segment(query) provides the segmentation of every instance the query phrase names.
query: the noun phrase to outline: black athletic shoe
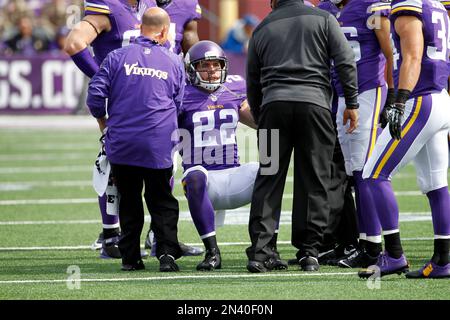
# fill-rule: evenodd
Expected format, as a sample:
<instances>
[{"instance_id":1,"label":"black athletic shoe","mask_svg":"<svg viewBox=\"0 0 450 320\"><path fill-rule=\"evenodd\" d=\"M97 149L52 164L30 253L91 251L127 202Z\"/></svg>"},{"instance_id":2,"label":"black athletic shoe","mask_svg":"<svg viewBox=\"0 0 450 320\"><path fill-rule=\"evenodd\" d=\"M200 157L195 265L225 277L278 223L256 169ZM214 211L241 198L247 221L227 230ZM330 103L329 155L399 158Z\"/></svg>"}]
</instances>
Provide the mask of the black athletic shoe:
<instances>
[{"instance_id":1,"label":"black athletic shoe","mask_svg":"<svg viewBox=\"0 0 450 320\"><path fill-rule=\"evenodd\" d=\"M273 269L276 270L284 270L288 268L288 264L286 261L282 260L276 246L275 246L271 248L274 254L273 258L274 260L273 266L274 265Z\"/></svg>"},{"instance_id":2,"label":"black athletic shoe","mask_svg":"<svg viewBox=\"0 0 450 320\"><path fill-rule=\"evenodd\" d=\"M328 259L323 262L322 264L319 259L320 264L332 266L337 266L339 261L345 259L351 255L357 250L355 246L351 245L345 246L346 247L339 245L334 249L334 254L329 256Z\"/></svg>"},{"instance_id":3,"label":"black athletic shoe","mask_svg":"<svg viewBox=\"0 0 450 320\"><path fill-rule=\"evenodd\" d=\"M250 260L247 265L247 270L253 273L259 273L268 272L274 270L285 270L288 268L288 264L284 261L279 258L275 257L271 257L269 258L263 262L259 261Z\"/></svg>"},{"instance_id":4,"label":"black athletic shoe","mask_svg":"<svg viewBox=\"0 0 450 320\"><path fill-rule=\"evenodd\" d=\"M339 261L338 262L338 266L342 268L367 268L372 265L376 264L378 260L378 256L374 257L370 256L365 250L357 249L355 252L346 258Z\"/></svg>"},{"instance_id":5,"label":"black athletic shoe","mask_svg":"<svg viewBox=\"0 0 450 320\"><path fill-rule=\"evenodd\" d=\"M216 269L221 269L221 259L220 252L218 248L213 248L211 249L206 251L205 257L203 261L201 263L197 265L196 269L199 271L210 271Z\"/></svg>"},{"instance_id":6,"label":"black athletic shoe","mask_svg":"<svg viewBox=\"0 0 450 320\"><path fill-rule=\"evenodd\" d=\"M202 248L185 245L184 243L180 242L179 241L179 245L180 247L182 252L182 256L199 256L201 255L205 252ZM146 237L144 245L145 249L151 249L151 256L156 256L156 241L152 241L153 235L153 231L149 230Z\"/></svg>"},{"instance_id":7,"label":"black athletic shoe","mask_svg":"<svg viewBox=\"0 0 450 320\"><path fill-rule=\"evenodd\" d=\"M159 256L160 268L160 272L175 272L179 271L179 267L178 266L175 262L175 260L173 256L166 254L165 254L160 257Z\"/></svg>"},{"instance_id":8,"label":"black athletic shoe","mask_svg":"<svg viewBox=\"0 0 450 320\"><path fill-rule=\"evenodd\" d=\"M109 239L104 239L102 243L102 247L100 251L100 258L105 259L119 259L121 258L121 254L119 248L118 249L119 236L115 236L117 237L107 238Z\"/></svg>"},{"instance_id":9,"label":"black athletic shoe","mask_svg":"<svg viewBox=\"0 0 450 320\"><path fill-rule=\"evenodd\" d=\"M318 271L320 266L317 258L310 256L305 256L299 259L299 264L302 271Z\"/></svg>"},{"instance_id":10,"label":"black athletic shoe","mask_svg":"<svg viewBox=\"0 0 450 320\"><path fill-rule=\"evenodd\" d=\"M145 266L141 259L140 261L139 261L135 264L122 264L121 270L124 271L132 271L141 270L145 269Z\"/></svg>"}]
</instances>

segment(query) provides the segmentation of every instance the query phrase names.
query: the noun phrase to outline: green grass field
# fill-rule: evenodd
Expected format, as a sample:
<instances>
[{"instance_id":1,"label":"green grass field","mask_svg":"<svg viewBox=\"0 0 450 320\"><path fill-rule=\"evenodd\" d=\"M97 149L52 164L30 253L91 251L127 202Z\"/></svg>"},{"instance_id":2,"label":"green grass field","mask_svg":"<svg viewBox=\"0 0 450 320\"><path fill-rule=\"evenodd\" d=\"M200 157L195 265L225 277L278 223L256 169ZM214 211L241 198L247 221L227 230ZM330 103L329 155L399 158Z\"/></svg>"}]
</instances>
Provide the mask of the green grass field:
<instances>
[{"instance_id":1,"label":"green grass field","mask_svg":"<svg viewBox=\"0 0 450 320\"><path fill-rule=\"evenodd\" d=\"M288 270L255 275L247 272L245 249L250 243L246 224L228 224L217 230L223 261L223 269L208 273L197 272L194 267L203 257L185 257L179 260L181 272L174 274L163 274L158 271L159 262L152 257L145 260L146 270L132 273L120 272L120 260L103 260L98 258L98 253L88 248L101 230L101 223L94 191L90 184L93 161L98 151L98 135L94 119L81 118L92 125L80 128L70 125L72 118L54 118L42 128L20 127L20 121L0 126L0 300L13 299L164 299L179 300L202 299L232 300L304 299L406 299L450 299L450 280L408 280L401 276L389 276L376 283L359 280L356 274L357 270L322 266L319 273L305 273L292 266ZM393 181L401 212L401 231L405 251L413 268L418 268L432 255L432 227L427 198L419 193L416 183L414 167L406 166ZM279 249L284 259L294 258L296 249L290 245L290 222L281 224ZM179 226L179 239L186 243L201 245L195 228L188 218L181 218ZM248 139L241 139L242 153L243 160L256 160L253 133L240 130ZM283 221L289 221L292 197L292 176L288 175L283 206ZM180 209L186 215L188 209L179 182L174 191L180 202ZM70 265L80 269L80 288L74 288L73 276L67 272ZM68 125L57 128L62 121L68 121ZM181 174L180 169L177 174L178 181Z\"/></svg>"}]
</instances>

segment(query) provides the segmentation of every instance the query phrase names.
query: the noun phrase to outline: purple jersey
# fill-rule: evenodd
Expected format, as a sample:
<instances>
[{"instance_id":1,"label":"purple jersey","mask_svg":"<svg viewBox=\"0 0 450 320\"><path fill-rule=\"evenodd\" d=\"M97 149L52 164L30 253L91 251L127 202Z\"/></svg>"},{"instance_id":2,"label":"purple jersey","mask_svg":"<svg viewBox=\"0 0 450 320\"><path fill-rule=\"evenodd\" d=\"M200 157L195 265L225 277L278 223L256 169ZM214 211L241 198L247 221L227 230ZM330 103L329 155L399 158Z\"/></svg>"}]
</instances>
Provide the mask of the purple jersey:
<instances>
[{"instance_id":1,"label":"purple jersey","mask_svg":"<svg viewBox=\"0 0 450 320\"><path fill-rule=\"evenodd\" d=\"M448 0L441 0L441 2L444 6L448 13L450 13L450 1ZM450 59L448 65L449 77L450 75ZM450 51L449 53L449 59L450 57ZM449 41L449 45L450 47L450 43ZM450 144L450 139L449 141ZM449 137L450 138L450 134Z\"/></svg>"},{"instance_id":2,"label":"purple jersey","mask_svg":"<svg viewBox=\"0 0 450 320\"><path fill-rule=\"evenodd\" d=\"M238 153L236 139L236 129L239 118L239 112L242 102L246 100L246 91L245 80L241 77L237 75L227 76L227 81L218 89L212 93L207 92L197 87L190 84L186 86L181 112L178 119L179 128L187 130L190 134L191 140L182 142L183 149L181 152L183 159L183 166L185 170L196 165L200 165L209 170L219 170L239 166Z\"/></svg>"},{"instance_id":3,"label":"purple jersey","mask_svg":"<svg viewBox=\"0 0 450 320\"><path fill-rule=\"evenodd\" d=\"M424 49L422 58L421 71L418 81L411 95L412 98L433 93L440 92L447 87L448 73L442 71L447 69L449 61L449 50L448 46L449 40L449 19L446 10L441 2L434 0L394 0L392 3L391 22L394 45L394 78L397 89L402 58L400 40L394 28L395 21L398 17L403 15L414 16L421 20L423 25Z\"/></svg>"},{"instance_id":4,"label":"purple jersey","mask_svg":"<svg viewBox=\"0 0 450 320\"><path fill-rule=\"evenodd\" d=\"M172 167L171 153L174 146L171 139L172 133L177 131L177 114L182 100L185 83L185 73L183 64L180 57L161 46L144 37L138 37L132 45L115 50L107 55L98 71L92 79L89 85L87 104L93 116L99 118L106 115L105 99L108 99L108 116L107 123L108 129L105 143L108 159L115 164L121 164L158 169Z\"/></svg>"},{"instance_id":5,"label":"purple jersey","mask_svg":"<svg viewBox=\"0 0 450 320\"><path fill-rule=\"evenodd\" d=\"M337 19L349 43L354 51L358 74L358 85L360 93L386 84L384 75L386 60L381 49L373 27L368 25L369 18L373 16L380 16L387 17L390 12L390 3L385 1L377 0L351 0L337 15ZM336 89L340 97L344 96L340 83L336 83Z\"/></svg>"},{"instance_id":6,"label":"purple jersey","mask_svg":"<svg viewBox=\"0 0 450 320\"><path fill-rule=\"evenodd\" d=\"M328 0L323 0L318 4L318 8L326 11L332 14L332 15L336 17L339 11L339 8L333 3Z\"/></svg>"},{"instance_id":7,"label":"purple jersey","mask_svg":"<svg viewBox=\"0 0 450 320\"><path fill-rule=\"evenodd\" d=\"M109 52L128 45L136 39L140 34L140 27L142 16L147 9L156 6L155 0L139 0L137 7L133 9L129 4L127 0L85 0L84 5L85 15L104 15L108 16L111 24L111 30L107 32L101 32L91 45L93 48L95 61L100 65Z\"/></svg>"},{"instance_id":8,"label":"purple jersey","mask_svg":"<svg viewBox=\"0 0 450 320\"><path fill-rule=\"evenodd\" d=\"M182 48L181 43L183 39L185 26L190 22L194 20L200 20L202 12L197 0L173 0L167 5L162 8L169 14L171 21L169 33L172 40L170 40L170 48L174 53L179 54L182 52Z\"/></svg>"}]
</instances>

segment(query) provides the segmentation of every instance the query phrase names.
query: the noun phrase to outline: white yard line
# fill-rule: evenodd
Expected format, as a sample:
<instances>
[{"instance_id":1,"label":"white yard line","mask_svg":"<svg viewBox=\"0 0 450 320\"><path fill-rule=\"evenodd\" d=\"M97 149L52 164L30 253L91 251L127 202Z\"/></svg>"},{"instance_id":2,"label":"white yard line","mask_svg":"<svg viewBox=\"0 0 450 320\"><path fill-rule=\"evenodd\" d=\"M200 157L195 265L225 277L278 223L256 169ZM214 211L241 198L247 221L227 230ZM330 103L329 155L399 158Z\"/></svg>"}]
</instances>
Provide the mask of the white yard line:
<instances>
[{"instance_id":1,"label":"white yard line","mask_svg":"<svg viewBox=\"0 0 450 320\"><path fill-rule=\"evenodd\" d=\"M0 183L0 191L26 191L30 190L34 188L51 187L59 187L57 188L65 187L69 188L76 187L92 187L92 180L66 180L64 181L22 181L18 182L8 181Z\"/></svg>"},{"instance_id":2,"label":"white yard line","mask_svg":"<svg viewBox=\"0 0 450 320\"><path fill-rule=\"evenodd\" d=\"M80 282L119 282L142 281L180 280L199 279L199 280L206 279L228 279L251 278L280 278L311 277L334 276L353 276L357 275L357 272L349 272L309 273L301 273L299 270L299 273L291 273L277 272L262 274L225 274L203 275L170 276L148 277L143 277L109 278L79 279ZM72 279L38 279L34 280L4 280L0 281L0 284L28 284L51 283L68 283L73 284L74 280Z\"/></svg>"},{"instance_id":3,"label":"white yard line","mask_svg":"<svg viewBox=\"0 0 450 320\"><path fill-rule=\"evenodd\" d=\"M88 250L92 250L90 245L79 245L75 246L45 246L23 247L0 247L0 252L3 251L67 251ZM218 245L221 246L248 246L251 244L248 242L219 242ZM433 241L433 237L416 237L414 238L402 238L402 241ZM280 245L291 245L291 241L278 241L277 244ZM185 243L186 245L193 246L203 246L203 243ZM143 248L144 243L141 247Z\"/></svg>"},{"instance_id":4,"label":"white yard line","mask_svg":"<svg viewBox=\"0 0 450 320\"><path fill-rule=\"evenodd\" d=\"M22 143L19 145L8 145L10 150L17 152L26 150L26 152L22 152L23 156L27 155L29 151L35 151L41 154L45 153L48 151L57 151L66 150L72 153L76 153L84 151L93 152L92 154L95 158L95 151L98 151L100 147L100 144L95 144L96 140L94 138L92 142L86 143L63 143L65 142L57 143L33 143L35 144L27 143Z\"/></svg>"},{"instance_id":5,"label":"white yard line","mask_svg":"<svg viewBox=\"0 0 450 320\"><path fill-rule=\"evenodd\" d=\"M0 206L23 205L39 205L62 204L89 203L93 203L97 202L97 198L77 198L73 199L30 199L8 200L0 200ZM409 197L422 196L422 193L419 191L403 191L399 192L395 192L395 196L407 196ZM180 202L185 202L188 200L183 196L176 196L177 200ZM293 194L285 194L282 199L293 199Z\"/></svg>"},{"instance_id":6,"label":"white yard line","mask_svg":"<svg viewBox=\"0 0 450 320\"><path fill-rule=\"evenodd\" d=\"M43 221L35 220L28 220L26 221L0 221L0 226L10 226L17 225L15 226L26 225L60 225L83 224L99 224L102 222L99 220L47 220ZM238 215L228 214L225 224L230 225L246 225L248 222L248 211L242 215ZM400 222L407 222L428 221L432 221L431 214L426 212L427 216L415 215L405 215L402 213L400 213ZM291 224L290 212L282 213L280 224ZM180 212L179 221L187 221L191 222L190 212ZM150 218L146 214L145 219L146 222L150 222Z\"/></svg>"},{"instance_id":7,"label":"white yard line","mask_svg":"<svg viewBox=\"0 0 450 320\"><path fill-rule=\"evenodd\" d=\"M73 172L92 172L93 165L89 166L74 165L72 166L54 166L38 167L34 166L26 167L0 167L0 174L18 174L39 173L53 173L58 172L56 173Z\"/></svg>"},{"instance_id":8,"label":"white yard line","mask_svg":"<svg viewBox=\"0 0 450 320\"><path fill-rule=\"evenodd\" d=\"M18 161L22 162L25 161L50 161L71 160L82 160L86 159L86 154L74 153L60 154L62 153L48 154L41 153L33 154L22 153L20 154L8 154L0 155L0 161Z\"/></svg>"},{"instance_id":9,"label":"white yard line","mask_svg":"<svg viewBox=\"0 0 450 320\"><path fill-rule=\"evenodd\" d=\"M98 124L92 116L86 115L82 115L72 116L68 115L50 116L16 116L2 116L0 119L0 129L44 129L49 131L56 130L90 129L98 129Z\"/></svg>"}]
</instances>

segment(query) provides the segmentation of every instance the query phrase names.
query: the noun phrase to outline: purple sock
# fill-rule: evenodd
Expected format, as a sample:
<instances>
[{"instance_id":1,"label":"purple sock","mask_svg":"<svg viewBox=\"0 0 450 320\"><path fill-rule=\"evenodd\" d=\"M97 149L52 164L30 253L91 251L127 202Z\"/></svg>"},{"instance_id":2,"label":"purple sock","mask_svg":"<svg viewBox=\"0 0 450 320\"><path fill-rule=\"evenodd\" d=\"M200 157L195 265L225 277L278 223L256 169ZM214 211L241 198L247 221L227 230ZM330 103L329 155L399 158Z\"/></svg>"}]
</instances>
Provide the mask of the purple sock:
<instances>
[{"instance_id":1,"label":"purple sock","mask_svg":"<svg viewBox=\"0 0 450 320\"><path fill-rule=\"evenodd\" d=\"M381 178L375 179L366 179L366 180L372 191L372 195L374 203L376 207L380 223L384 231L390 231L399 229L399 211L397 203L392 186L390 181L386 180Z\"/></svg>"},{"instance_id":2,"label":"purple sock","mask_svg":"<svg viewBox=\"0 0 450 320\"><path fill-rule=\"evenodd\" d=\"M72 59L77 66L84 74L90 78L92 78L96 73L99 69L98 65L95 61L88 48L86 46L86 48L79 52L71 56Z\"/></svg>"},{"instance_id":3,"label":"purple sock","mask_svg":"<svg viewBox=\"0 0 450 320\"><path fill-rule=\"evenodd\" d=\"M354 192L355 190L355 198L356 210L358 221L358 230L360 238L361 238L361 234L367 235L366 234L366 229L363 223L363 219L361 219L361 213L359 201L360 201L359 196L359 192L358 187L357 189L355 185Z\"/></svg>"},{"instance_id":4,"label":"purple sock","mask_svg":"<svg viewBox=\"0 0 450 320\"><path fill-rule=\"evenodd\" d=\"M106 207L107 203L107 199L106 195L101 196L103 197L98 197L98 201L101 214L102 218L103 228L106 229L111 229L118 228L119 226L119 220L118 216L110 215L107 214Z\"/></svg>"},{"instance_id":5,"label":"purple sock","mask_svg":"<svg viewBox=\"0 0 450 320\"><path fill-rule=\"evenodd\" d=\"M184 178L183 182L189 207L193 221L201 238L204 238L215 234L214 210L207 192L207 180L205 174L200 171L193 171Z\"/></svg>"},{"instance_id":6,"label":"purple sock","mask_svg":"<svg viewBox=\"0 0 450 320\"><path fill-rule=\"evenodd\" d=\"M374 202L371 189L367 181L362 179L362 171L354 171L353 175L355 183L355 187L358 191L358 198L357 207L359 207L360 216L361 224L364 228L362 233L366 233L366 237L381 236L381 227Z\"/></svg>"},{"instance_id":7,"label":"purple sock","mask_svg":"<svg viewBox=\"0 0 450 320\"><path fill-rule=\"evenodd\" d=\"M433 226L435 235L439 235L444 236L450 235L450 199L448 190L447 186L445 187L431 191L426 194L429 200L430 205L432 213Z\"/></svg>"}]
</instances>

